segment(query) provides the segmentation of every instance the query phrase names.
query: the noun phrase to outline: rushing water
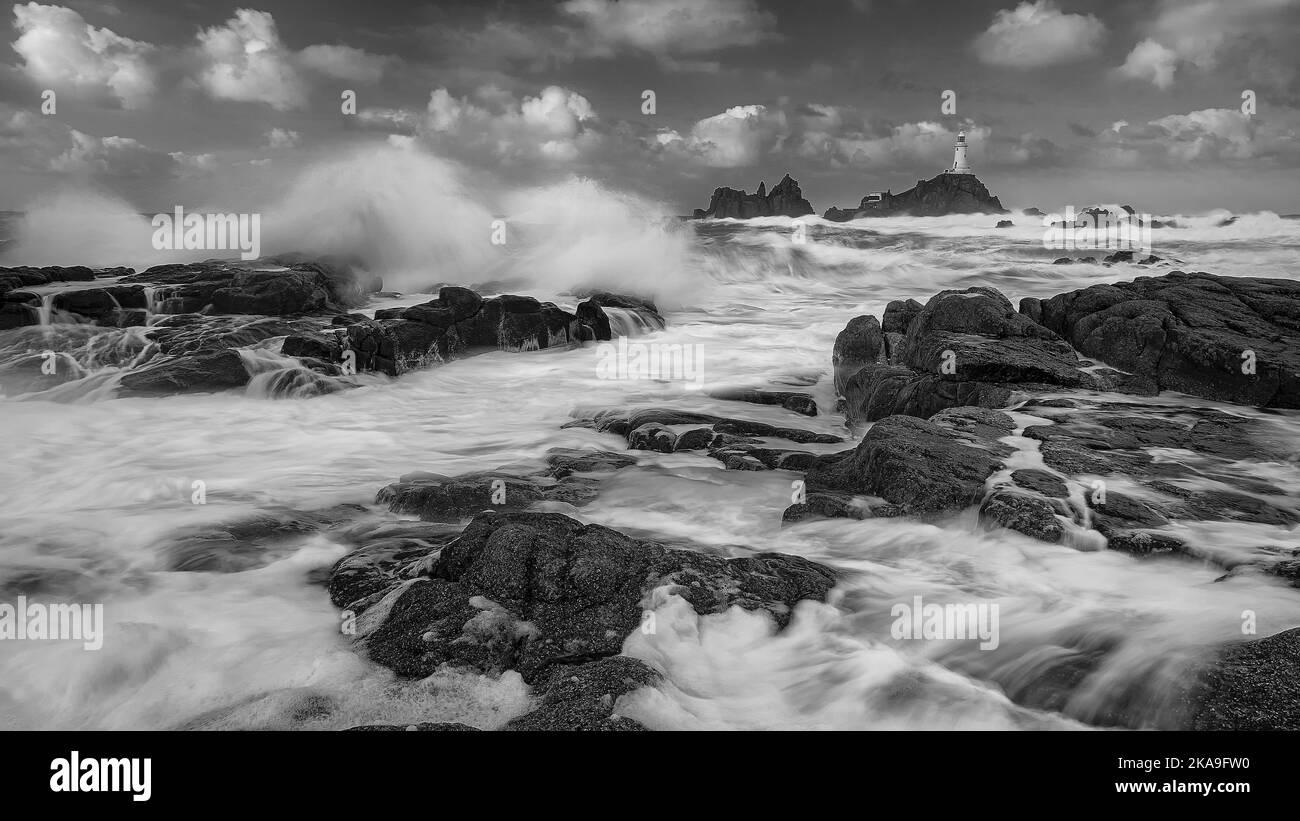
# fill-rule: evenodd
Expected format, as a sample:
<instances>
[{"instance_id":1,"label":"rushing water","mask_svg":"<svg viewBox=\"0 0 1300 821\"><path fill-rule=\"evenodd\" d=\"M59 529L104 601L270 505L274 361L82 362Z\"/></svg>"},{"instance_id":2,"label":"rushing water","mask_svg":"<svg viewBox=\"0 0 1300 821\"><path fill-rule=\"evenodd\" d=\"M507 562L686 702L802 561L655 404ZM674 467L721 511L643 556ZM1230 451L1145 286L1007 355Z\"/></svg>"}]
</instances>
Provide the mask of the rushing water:
<instances>
[{"instance_id":1,"label":"rushing water","mask_svg":"<svg viewBox=\"0 0 1300 821\"><path fill-rule=\"evenodd\" d=\"M167 566L180 529L278 509L317 510L341 503L372 504L377 489L414 469L450 474L536 461L551 447L623 449L622 438L562 426L576 407L646 400L843 435L828 375L833 338L854 315L880 312L888 301L974 285L994 285L1014 300L1170 270L1052 264L1036 219L996 231L987 215L832 224L813 219L807 243L792 244L790 219L638 227L612 226L614 241L551 239L550 262L537 247L517 258L516 272L541 264L574 277L536 277L512 289L573 306L578 273L617 266L622 287L657 292L670 324L647 339L701 346L705 386L782 387L812 392L824 413L811 420L778 408L719 401L681 383L600 380L592 347L477 356L391 379L370 375L354 388L308 398L255 379L246 391L161 398L118 398L114 384L149 347L142 328L119 330L55 324L0 333L4 459L0 461L0 599L24 594L105 605L108 633L101 651L61 642L0 641L0 728L343 727L361 723L457 720L490 729L529 708L528 690L513 672L498 679L447 671L418 684L403 683L358 657L338 630L338 614L314 578L347 550L319 534L302 536L261 564L238 572L175 572ZM667 671L668 683L625 699L620 710L654 728L1068 728L1110 724L1120 708L1162 727L1175 716L1188 662L1215 645L1240 637L1241 611L1256 611L1261 635L1300 624L1300 595L1275 579L1245 574L1216 583L1223 570L1208 563L1136 560L1120 553L1047 545L1012 534L979 532L970 515L940 526L900 520L835 520L780 527L796 473L731 471L697 453L641 454L641 466L612 475L595 501L573 515L632 533L734 554L770 550L799 554L845 571L831 604L802 603L789 629L777 635L767 617L738 610L701 619L677 597L660 598L656 633L631 635L624 650ZM1184 228L1156 230L1154 251L1184 270L1300 279L1300 223L1261 213L1215 228L1223 215L1178 218ZM890 640L890 605L914 597L1000 605L1001 642L982 652L972 643ZM1034 681L1064 648L1103 649L1099 668L1050 712L1020 708L1008 697ZM1188 533L1208 550L1294 541L1284 530L1257 525L1200 523ZM254 373L277 374L292 367L273 339L245 356ZM52 390L32 377L42 348L58 351L68 377ZM1293 492L1300 477L1293 463L1246 466ZM1283 413L1268 418L1296 435L1300 418ZM429 299L409 295L375 302L367 310ZM195 481L206 487L206 505L190 504ZM462 276L466 284L500 277L498 271Z\"/></svg>"}]
</instances>

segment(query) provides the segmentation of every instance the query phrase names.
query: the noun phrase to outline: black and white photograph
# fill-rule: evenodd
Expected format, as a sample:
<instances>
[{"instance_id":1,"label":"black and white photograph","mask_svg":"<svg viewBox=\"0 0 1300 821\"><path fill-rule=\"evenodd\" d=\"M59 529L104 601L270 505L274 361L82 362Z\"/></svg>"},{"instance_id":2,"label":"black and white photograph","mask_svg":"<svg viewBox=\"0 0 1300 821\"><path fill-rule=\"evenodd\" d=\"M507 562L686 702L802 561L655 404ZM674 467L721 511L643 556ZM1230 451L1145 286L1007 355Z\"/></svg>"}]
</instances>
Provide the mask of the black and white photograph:
<instances>
[{"instance_id":1,"label":"black and white photograph","mask_svg":"<svg viewBox=\"0 0 1300 821\"><path fill-rule=\"evenodd\" d=\"M518 765L549 757L530 737L593 759L689 733L755 732L753 750L817 750L828 732L894 731L900 745L955 730L1070 770L1091 737L1116 746L1077 791L1179 793L1234 807L1242 794L1284 789L1260 771L1300 713L1300 0L497 0L493 2L52 0L0 6L0 731L0 739L58 739L60 755L25 755L49 806L88 792L126 808L164 795L164 743L239 758L266 744L395 750L520 750ZM1139 753L1194 738L1197 752Z\"/></svg>"}]
</instances>

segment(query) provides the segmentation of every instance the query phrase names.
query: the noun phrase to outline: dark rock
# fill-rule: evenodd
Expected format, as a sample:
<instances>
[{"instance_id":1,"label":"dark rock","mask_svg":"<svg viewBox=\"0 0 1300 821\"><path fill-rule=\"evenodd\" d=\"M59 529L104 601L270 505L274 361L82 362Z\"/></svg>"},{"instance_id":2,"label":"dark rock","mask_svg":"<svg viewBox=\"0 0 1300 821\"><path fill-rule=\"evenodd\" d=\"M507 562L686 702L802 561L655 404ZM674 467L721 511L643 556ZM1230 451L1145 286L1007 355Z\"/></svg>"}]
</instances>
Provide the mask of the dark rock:
<instances>
[{"instance_id":1,"label":"dark rock","mask_svg":"<svg viewBox=\"0 0 1300 821\"><path fill-rule=\"evenodd\" d=\"M816 416L818 412L817 404L811 395L797 392L732 389L716 389L705 392L709 397L730 401L738 401L766 405L778 405L799 414L807 416Z\"/></svg>"},{"instance_id":2,"label":"dark rock","mask_svg":"<svg viewBox=\"0 0 1300 821\"><path fill-rule=\"evenodd\" d=\"M1192 700L1188 730L1300 730L1300 627L1270 636L1227 646L1199 676L1197 690Z\"/></svg>"},{"instance_id":3,"label":"dark rock","mask_svg":"<svg viewBox=\"0 0 1300 821\"><path fill-rule=\"evenodd\" d=\"M943 173L929 180L918 181L916 186L898 195L889 192L879 195L865 197L856 209L829 209L824 216L827 220L844 221L866 217L902 215L923 216L940 216L950 214L983 213L1007 213L997 198L973 174L951 174Z\"/></svg>"},{"instance_id":4,"label":"dark rock","mask_svg":"<svg viewBox=\"0 0 1300 821\"><path fill-rule=\"evenodd\" d=\"M657 423L648 423L635 429L628 434L628 443L630 449L656 451L662 453L672 453L676 448L677 436L668 428Z\"/></svg>"},{"instance_id":5,"label":"dark rock","mask_svg":"<svg viewBox=\"0 0 1300 821\"><path fill-rule=\"evenodd\" d=\"M818 457L806 473L806 488L809 496L826 490L880 498L896 506L904 514L928 517L955 513L980 502L984 495L985 479L1001 466L1000 460L983 444L935 422L908 416L891 416L876 422L853 450ZM996 414L1012 424L1006 414Z\"/></svg>"},{"instance_id":6,"label":"dark rock","mask_svg":"<svg viewBox=\"0 0 1300 821\"><path fill-rule=\"evenodd\" d=\"M1143 530L1125 530L1113 532L1108 538L1107 547L1111 550L1115 550L1141 557L1157 555L1180 554L1184 552L1185 544L1181 539L1159 531Z\"/></svg>"},{"instance_id":7,"label":"dark rock","mask_svg":"<svg viewBox=\"0 0 1300 821\"><path fill-rule=\"evenodd\" d=\"M1011 473L1012 481L1017 485L1045 496L1057 498L1068 498L1068 489L1065 483L1058 475L1040 469L1019 469Z\"/></svg>"},{"instance_id":8,"label":"dark rock","mask_svg":"<svg viewBox=\"0 0 1300 821\"><path fill-rule=\"evenodd\" d=\"M617 698L642 688L654 686L662 679L661 675L643 662L624 656L611 656L579 665L556 665L546 682L537 688L542 701L538 708L507 723L503 729L510 731L592 731L604 730L625 731L645 730L640 724L630 719L612 715Z\"/></svg>"},{"instance_id":9,"label":"dark rock","mask_svg":"<svg viewBox=\"0 0 1300 821\"><path fill-rule=\"evenodd\" d=\"M995 227L1000 229L1001 228L1013 227L1014 225L1013 221L1009 220L999 220Z\"/></svg>"},{"instance_id":10,"label":"dark rock","mask_svg":"<svg viewBox=\"0 0 1300 821\"><path fill-rule=\"evenodd\" d=\"M1064 537L1065 529L1053 506L1041 497L1023 493L1001 490L990 494L980 507L979 516L981 523L987 526L1002 526L1047 543L1060 543Z\"/></svg>"},{"instance_id":11,"label":"dark rock","mask_svg":"<svg viewBox=\"0 0 1300 821\"><path fill-rule=\"evenodd\" d=\"M268 508L234 520L183 528L167 535L151 548L165 559L167 570L187 572L210 572L233 573L263 566L292 552L295 540L360 515L365 509L355 505L341 505L316 511L304 511L281 507ZM193 482L178 480L165 490L190 502L193 491Z\"/></svg>"},{"instance_id":12,"label":"dark rock","mask_svg":"<svg viewBox=\"0 0 1300 821\"><path fill-rule=\"evenodd\" d=\"M744 219L766 216L784 216L797 217L816 212L803 196L798 184L787 173L770 192L766 192L762 183L758 193L751 195L739 190L723 187L718 188L714 191L707 210L695 209L694 218L729 218Z\"/></svg>"},{"instance_id":13,"label":"dark rock","mask_svg":"<svg viewBox=\"0 0 1300 821\"><path fill-rule=\"evenodd\" d=\"M911 323L923 310L924 306L915 299L909 299L905 301L897 300L889 302L884 311L881 326L882 331L886 333L893 333L906 334Z\"/></svg>"},{"instance_id":14,"label":"dark rock","mask_svg":"<svg viewBox=\"0 0 1300 821\"><path fill-rule=\"evenodd\" d=\"M152 364L141 369L127 373L121 378L120 387L127 392L157 394L170 394L199 391L218 391L247 385L250 376L239 353L233 349L215 352L181 356Z\"/></svg>"},{"instance_id":15,"label":"dark rock","mask_svg":"<svg viewBox=\"0 0 1300 821\"><path fill-rule=\"evenodd\" d=\"M1300 408L1300 346L1295 343L1300 327L1300 284L1291 280L1217 276L1176 272L1157 278L1139 278L1131 282L1094 286L1051 298L1042 304L1042 321L1085 354L1152 379L1160 390L1174 390L1205 398L1269 407ZM1245 372L1253 361L1254 373Z\"/></svg>"},{"instance_id":16,"label":"dark rock","mask_svg":"<svg viewBox=\"0 0 1300 821\"><path fill-rule=\"evenodd\" d=\"M441 723L429 722L423 722L412 725L362 725L346 728L346 731L424 731L447 732L479 732L478 728L460 723L448 722Z\"/></svg>"},{"instance_id":17,"label":"dark rock","mask_svg":"<svg viewBox=\"0 0 1300 821\"><path fill-rule=\"evenodd\" d=\"M710 427L698 427L685 432L678 436L674 447L675 451L697 450L709 447L713 442L716 435Z\"/></svg>"},{"instance_id":18,"label":"dark rock","mask_svg":"<svg viewBox=\"0 0 1300 821\"><path fill-rule=\"evenodd\" d=\"M831 444L844 441L842 437L799 429L774 426L767 423L725 418L707 414L670 408L652 408L631 409L617 408L595 409L579 409L574 412L580 418L567 425L589 427L601 432L609 432L628 437L633 430L650 423L666 426L686 424L711 426L715 433L740 436L784 438L797 443L818 443Z\"/></svg>"},{"instance_id":19,"label":"dark rock","mask_svg":"<svg viewBox=\"0 0 1300 821\"><path fill-rule=\"evenodd\" d=\"M844 387L850 377L867 365L883 361L885 357L885 349L881 325L874 316L863 315L852 319L844 329L837 335L832 354L832 363L834 371L834 383L837 394L843 395Z\"/></svg>"},{"instance_id":20,"label":"dark rock","mask_svg":"<svg viewBox=\"0 0 1300 821\"><path fill-rule=\"evenodd\" d=\"M836 581L832 570L795 556L758 554L732 560L640 542L613 530L552 513L485 513L478 515L457 539L439 551L427 574L399 583L357 618L357 638L373 660L405 676L427 676L443 663L490 672L515 669L534 682L555 665L579 664L618 654L626 636L641 624L646 592L668 584L700 614L719 613L734 605L769 612L780 627L788 623L792 607L801 599L823 600ZM602 675L597 689L609 686Z\"/></svg>"}]
</instances>

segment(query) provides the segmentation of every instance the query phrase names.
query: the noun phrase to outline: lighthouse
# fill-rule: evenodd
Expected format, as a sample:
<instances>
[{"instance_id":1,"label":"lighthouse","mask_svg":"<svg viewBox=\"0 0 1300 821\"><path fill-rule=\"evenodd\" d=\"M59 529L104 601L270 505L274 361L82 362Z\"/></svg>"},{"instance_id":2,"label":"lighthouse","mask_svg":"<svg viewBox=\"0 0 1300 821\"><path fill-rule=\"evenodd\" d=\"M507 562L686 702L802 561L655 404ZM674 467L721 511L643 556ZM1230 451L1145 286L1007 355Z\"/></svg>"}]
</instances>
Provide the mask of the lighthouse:
<instances>
[{"instance_id":1,"label":"lighthouse","mask_svg":"<svg viewBox=\"0 0 1300 821\"><path fill-rule=\"evenodd\" d=\"M962 131L957 134L954 151L954 161L952 167L946 171L946 173L955 174L973 174L967 158L967 148L965 131Z\"/></svg>"}]
</instances>

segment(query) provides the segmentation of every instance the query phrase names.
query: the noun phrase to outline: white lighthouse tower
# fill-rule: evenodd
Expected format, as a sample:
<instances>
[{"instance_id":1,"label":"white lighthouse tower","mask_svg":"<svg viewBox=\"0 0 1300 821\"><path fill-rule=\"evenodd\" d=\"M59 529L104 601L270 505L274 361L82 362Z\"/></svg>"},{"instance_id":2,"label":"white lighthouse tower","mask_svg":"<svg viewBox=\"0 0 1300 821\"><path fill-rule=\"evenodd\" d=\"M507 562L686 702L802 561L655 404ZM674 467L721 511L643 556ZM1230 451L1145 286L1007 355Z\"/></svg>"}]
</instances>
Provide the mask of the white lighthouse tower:
<instances>
[{"instance_id":1,"label":"white lighthouse tower","mask_svg":"<svg viewBox=\"0 0 1300 821\"><path fill-rule=\"evenodd\" d=\"M965 131L960 131L956 138L954 153L954 159L953 166L945 172L947 173L954 174L974 174L967 159L967 148Z\"/></svg>"}]
</instances>

